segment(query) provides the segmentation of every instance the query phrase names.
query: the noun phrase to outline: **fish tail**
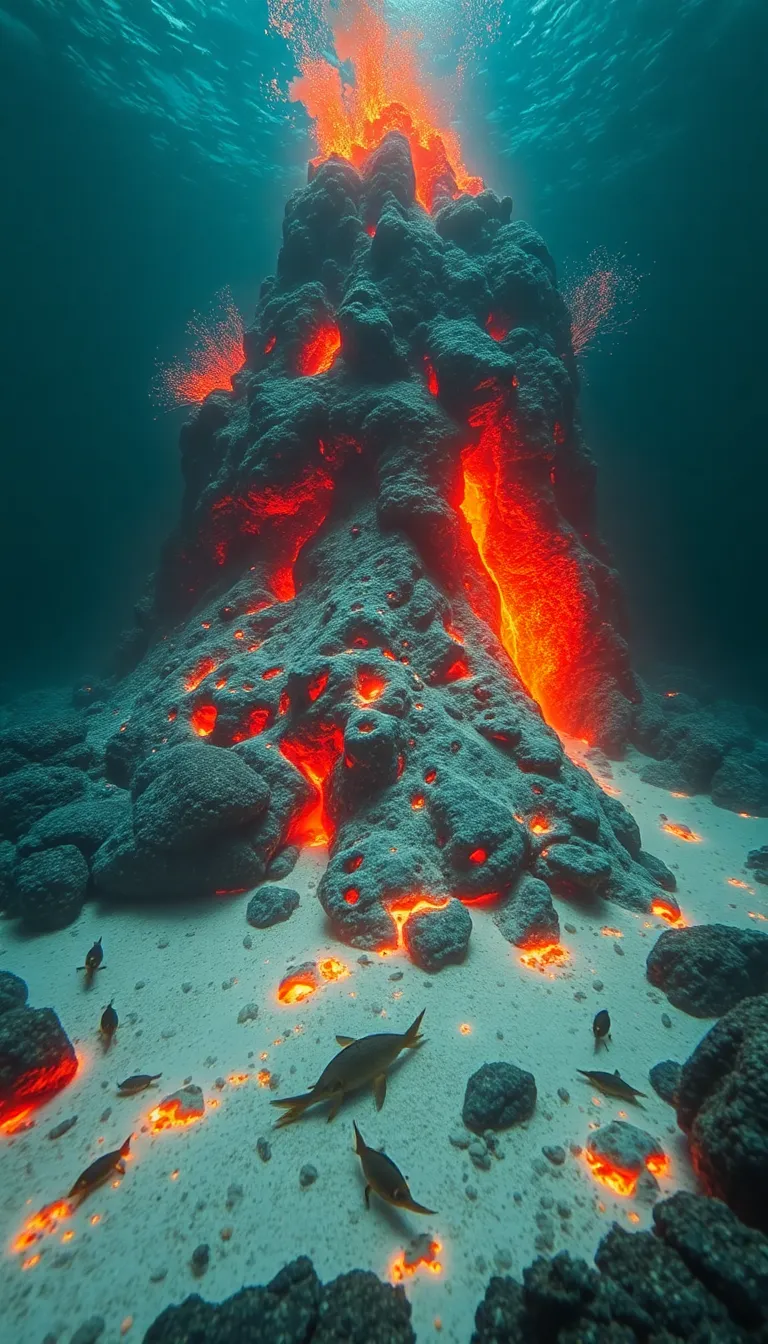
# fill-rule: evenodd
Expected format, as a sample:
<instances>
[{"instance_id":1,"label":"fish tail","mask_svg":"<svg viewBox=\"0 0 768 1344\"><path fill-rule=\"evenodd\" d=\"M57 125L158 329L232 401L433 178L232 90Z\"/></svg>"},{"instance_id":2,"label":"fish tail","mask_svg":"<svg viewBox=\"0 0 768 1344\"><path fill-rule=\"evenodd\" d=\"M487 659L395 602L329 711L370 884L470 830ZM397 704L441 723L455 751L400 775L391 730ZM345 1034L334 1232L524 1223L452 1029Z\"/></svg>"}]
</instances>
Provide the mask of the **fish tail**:
<instances>
[{"instance_id":1,"label":"fish tail","mask_svg":"<svg viewBox=\"0 0 768 1344\"><path fill-rule=\"evenodd\" d=\"M404 1035L403 1042L403 1048L414 1048L421 1043L421 1038L419 1033L425 1010L422 1011L412 1024Z\"/></svg>"},{"instance_id":2,"label":"fish tail","mask_svg":"<svg viewBox=\"0 0 768 1344\"><path fill-rule=\"evenodd\" d=\"M319 1099L310 1091L309 1093L288 1098L273 1100L271 1105L285 1108L285 1112L275 1123L275 1128L284 1127L295 1122L300 1119L306 1109Z\"/></svg>"},{"instance_id":3,"label":"fish tail","mask_svg":"<svg viewBox=\"0 0 768 1344\"><path fill-rule=\"evenodd\" d=\"M400 1206L414 1213L431 1216L436 1216L436 1211L427 1208L411 1200L408 1204L402 1205Z\"/></svg>"}]
</instances>

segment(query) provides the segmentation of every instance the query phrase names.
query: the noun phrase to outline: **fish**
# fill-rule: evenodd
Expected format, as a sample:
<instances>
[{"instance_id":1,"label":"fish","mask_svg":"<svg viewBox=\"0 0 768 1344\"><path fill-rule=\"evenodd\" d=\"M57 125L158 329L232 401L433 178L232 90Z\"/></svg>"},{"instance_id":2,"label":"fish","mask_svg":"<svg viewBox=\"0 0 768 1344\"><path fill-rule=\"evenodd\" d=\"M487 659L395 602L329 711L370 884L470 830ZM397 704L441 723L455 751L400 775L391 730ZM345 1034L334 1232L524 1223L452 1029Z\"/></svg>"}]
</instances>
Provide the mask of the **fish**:
<instances>
[{"instance_id":1,"label":"fish","mask_svg":"<svg viewBox=\"0 0 768 1344\"><path fill-rule=\"evenodd\" d=\"M135 1095L150 1087L157 1080L163 1076L160 1072L156 1075L152 1075L142 1074L132 1075L122 1082L118 1082L116 1086L119 1093L125 1096L130 1096Z\"/></svg>"},{"instance_id":2,"label":"fish","mask_svg":"<svg viewBox=\"0 0 768 1344\"><path fill-rule=\"evenodd\" d=\"M77 1179L69 1192L69 1198L76 1197L82 1199L105 1182L116 1171L124 1175L124 1160L130 1153L131 1134L120 1148L100 1156L83 1171Z\"/></svg>"},{"instance_id":3,"label":"fish","mask_svg":"<svg viewBox=\"0 0 768 1344\"><path fill-rule=\"evenodd\" d=\"M355 1122L353 1122L357 1154L360 1158L366 1182L364 1194L366 1207L370 1209L370 1194L371 1190L388 1203L396 1207L405 1209L417 1214L434 1215L435 1211L416 1203L411 1196L406 1179L392 1160L382 1152L371 1148L366 1144Z\"/></svg>"},{"instance_id":4,"label":"fish","mask_svg":"<svg viewBox=\"0 0 768 1344\"><path fill-rule=\"evenodd\" d=\"M110 1002L103 1011L100 1022L100 1030L107 1048L111 1044L118 1026L118 1016L113 1006L113 1001Z\"/></svg>"},{"instance_id":5,"label":"fish","mask_svg":"<svg viewBox=\"0 0 768 1344\"><path fill-rule=\"evenodd\" d=\"M107 969L102 965L103 959L102 937L100 937L91 947L86 955L84 965L77 967L78 971L85 971L88 978L92 977L95 971L101 969Z\"/></svg>"},{"instance_id":6,"label":"fish","mask_svg":"<svg viewBox=\"0 0 768 1344\"><path fill-rule=\"evenodd\" d=\"M298 1120L307 1108L321 1102L328 1101L332 1102L327 1121L333 1120L346 1096L372 1083L377 1110L383 1106L386 1094L386 1072L403 1049L415 1049L423 1043L419 1030L424 1014L423 1010L405 1033L376 1033L357 1039L346 1036L337 1036L336 1041L343 1048L330 1062L310 1091L304 1094L272 1101L272 1105L284 1108L287 1112L275 1123L275 1128L283 1127Z\"/></svg>"},{"instance_id":7,"label":"fish","mask_svg":"<svg viewBox=\"0 0 768 1344\"><path fill-rule=\"evenodd\" d=\"M596 1048L602 1043L607 1049L611 1030L611 1022L609 1014L606 1010L600 1010L595 1016L593 1021L592 1028L595 1039Z\"/></svg>"},{"instance_id":8,"label":"fish","mask_svg":"<svg viewBox=\"0 0 768 1344\"><path fill-rule=\"evenodd\" d=\"M618 1070L611 1073L604 1071L594 1071L576 1070L585 1077L596 1087L607 1095L629 1102L636 1102L636 1098L648 1095L635 1089L622 1078Z\"/></svg>"}]
</instances>

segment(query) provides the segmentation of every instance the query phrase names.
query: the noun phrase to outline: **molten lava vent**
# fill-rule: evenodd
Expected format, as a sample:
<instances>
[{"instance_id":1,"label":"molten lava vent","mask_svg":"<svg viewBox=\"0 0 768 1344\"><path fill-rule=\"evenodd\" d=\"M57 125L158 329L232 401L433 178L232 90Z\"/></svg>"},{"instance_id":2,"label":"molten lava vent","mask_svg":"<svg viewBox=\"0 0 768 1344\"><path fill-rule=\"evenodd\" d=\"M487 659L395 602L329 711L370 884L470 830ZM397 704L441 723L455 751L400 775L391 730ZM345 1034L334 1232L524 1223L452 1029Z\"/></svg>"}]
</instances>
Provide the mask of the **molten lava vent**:
<instances>
[{"instance_id":1,"label":"molten lava vent","mask_svg":"<svg viewBox=\"0 0 768 1344\"><path fill-rule=\"evenodd\" d=\"M558 945L559 928L549 892L570 899L606 897L647 913L660 892L638 857L637 830L620 804L567 759L556 733L562 731L613 751L625 738L634 687L620 627L620 589L595 532L594 472L576 421L577 378L568 315L545 244L489 190L460 191L459 161L418 188L414 134L369 130L376 148L354 138L348 161L334 155L310 170L310 181L288 201L276 277L267 281L232 391L209 395L181 433L186 492L180 528L159 569L152 608L125 648L136 701L106 753L115 783L135 781L134 826L99 853L95 884L105 894L185 895L247 888L261 879L271 858L286 843L327 847L329 860L318 894L338 934L359 947L404 950L426 965L466 950L473 904L505 909L519 946ZM251 801L228 809L206 837L190 823L188 843L160 835L156 800L168 775L178 792L201 787L198 758Z\"/></svg>"}]
</instances>

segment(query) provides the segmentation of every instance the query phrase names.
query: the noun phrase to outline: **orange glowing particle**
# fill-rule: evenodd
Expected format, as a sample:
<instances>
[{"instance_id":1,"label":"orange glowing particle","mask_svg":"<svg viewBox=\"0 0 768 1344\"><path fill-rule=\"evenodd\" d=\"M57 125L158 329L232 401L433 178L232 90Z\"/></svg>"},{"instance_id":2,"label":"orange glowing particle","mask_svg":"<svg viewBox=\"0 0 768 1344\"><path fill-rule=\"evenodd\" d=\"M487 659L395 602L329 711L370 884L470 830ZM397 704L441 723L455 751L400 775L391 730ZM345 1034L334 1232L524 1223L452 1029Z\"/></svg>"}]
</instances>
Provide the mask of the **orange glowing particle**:
<instances>
[{"instance_id":1,"label":"orange glowing particle","mask_svg":"<svg viewBox=\"0 0 768 1344\"><path fill-rule=\"evenodd\" d=\"M640 1218L638 1214L632 1210L627 1213L628 1220L634 1224L638 1224L640 1222Z\"/></svg>"},{"instance_id":2,"label":"orange glowing particle","mask_svg":"<svg viewBox=\"0 0 768 1344\"><path fill-rule=\"evenodd\" d=\"M231 390L232 378L243 365L243 323L230 292L226 287L216 297L207 315L194 315L187 324L187 331L191 339L191 347L183 360L176 360L160 370L154 386L156 400L169 409L175 406L199 404L214 390Z\"/></svg>"},{"instance_id":3,"label":"orange glowing particle","mask_svg":"<svg viewBox=\"0 0 768 1344\"><path fill-rule=\"evenodd\" d=\"M74 1237L75 1233L70 1229L64 1233L61 1239L63 1243L67 1243L71 1241Z\"/></svg>"},{"instance_id":4,"label":"orange glowing particle","mask_svg":"<svg viewBox=\"0 0 768 1344\"><path fill-rule=\"evenodd\" d=\"M90 1218L90 1225L94 1226L101 1222L101 1215L97 1214L93 1214Z\"/></svg>"},{"instance_id":5,"label":"orange glowing particle","mask_svg":"<svg viewBox=\"0 0 768 1344\"><path fill-rule=\"evenodd\" d=\"M752 912L748 912L748 917L757 921L764 922L768 922L768 916L760 912Z\"/></svg>"},{"instance_id":6,"label":"orange glowing particle","mask_svg":"<svg viewBox=\"0 0 768 1344\"><path fill-rule=\"evenodd\" d=\"M203 737L211 735L215 727L218 715L218 711L214 705L206 704L195 709L190 717L190 726L198 736Z\"/></svg>"},{"instance_id":7,"label":"orange glowing particle","mask_svg":"<svg viewBox=\"0 0 768 1344\"><path fill-rule=\"evenodd\" d=\"M529 824L531 832L538 835L548 833L551 828L550 822L544 816L537 816L532 818Z\"/></svg>"},{"instance_id":8,"label":"orange glowing particle","mask_svg":"<svg viewBox=\"0 0 768 1344\"><path fill-rule=\"evenodd\" d=\"M481 848L477 848L470 853L469 858L470 862L479 865L485 863L488 857L486 849Z\"/></svg>"},{"instance_id":9,"label":"orange glowing particle","mask_svg":"<svg viewBox=\"0 0 768 1344\"><path fill-rule=\"evenodd\" d=\"M601 934L604 936L620 939L624 936L621 930L608 926L601 927Z\"/></svg>"},{"instance_id":10,"label":"orange glowing particle","mask_svg":"<svg viewBox=\"0 0 768 1344\"><path fill-rule=\"evenodd\" d=\"M691 842L701 842L701 837L685 824L666 821L662 823L661 827L662 831L671 834L684 841Z\"/></svg>"},{"instance_id":11,"label":"orange glowing particle","mask_svg":"<svg viewBox=\"0 0 768 1344\"><path fill-rule=\"evenodd\" d=\"M239 1086L248 1081L250 1075L246 1072L237 1072L229 1075L227 1081L234 1086Z\"/></svg>"},{"instance_id":12,"label":"orange glowing particle","mask_svg":"<svg viewBox=\"0 0 768 1344\"><path fill-rule=\"evenodd\" d=\"M754 889L744 880L737 878L728 878L727 880L728 884L734 887L748 891L750 894L754 894Z\"/></svg>"},{"instance_id":13,"label":"orange glowing particle","mask_svg":"<svg viewBox=\"0 0 768 1344\"><path fill-rule=\"evenodd\" d=\"M413 810L421 810L424 806L425 800L423 795L417 794L412 797L411 802L411 806Z\"/></svg>"},{"instance_id":14,"label":"orange glowing particle","mask_svg":"<svg viewBox=\"0 0 768 1344\"><path fill-rule=\"evenodd\" d=\"M256 1080L259 1086L264 1087L269 1086L272 1076L269 1070L265 1069L260 1069L256 1076Z\"/></svg>"},{"instance_id":15,"label":"orange glowing particle","mask_svg":"<svg viewBox=\"0 0 768 1344\"><path fill-rule=\"evenodd\" d=\"M174 1181L178 1179L180 1173L179 1169L174 1169L170 1174L169 1179Z\"/></svg>"},{"instance_id":16,"label":"orange glowing particle","mask_svg":"<svg viewBox=\"0 0 768 1344\"><path fill-rule=\"evenodd\" d=\"M337 358L341 348L341 334L335 323L326 322L319 325L303 346L298 359L298 373L305 376L314 376L328 372Z\"/></svg>"},{"instance_id":17,"label":"orange glowing particle","mask_svg":"<svg viewBox=\"0 0 768 1344\"><path fill-rule=\"evenodd\" d=\"M39 1253L37 1253L30 1257L23 1262L21 1268L25 1271L35 1267L40 1261L41 1257Z\"/></svg>"},{"instance_id":18,"label":"orange glowing particle","mask_svg":"<svg viewBox=\"0 0 768 1344\"><path fill-rule=\"evenodd\" d=\"M551 966L561 966L569 959L569 950L559 943L550 943L539 947L530 948L521 954L520 961L525 967L542 971Z\"/></svg>"},{"instance_id":19,"label":"orange glowing particle","mask_svg":"<svg viewBox=\"0 0 768 1344\"><path fill-rule=\"evenodd\" d=\"M471 1034L472 1029L470 1024L466 1023L463 1023L459 1025L459 1030L462 1035L467 1035Z\"/></svg>"},{"instance_id":20,"label":"orange glowing particle","mask_svg":"<svg viewBox=\"0 0 768 1344\"><path fill-rule=\"evenodd\" d=\"M125 1335L131 1328L134 1320L133 1316L127 1316L122 1320L120 1327L120 1332L121 1336Z\"/></svg>"},{"instance_id":21,"label":"orange glowing particle","mask_svg":"<svg viewBox=\"0 0 768 1344\"><path fill-rule=\"evenodd\" d=\"M239 629L234 631L233 637L238 640L242 640L244 637L244 631Z\"/></svg>"},{"instance_id":22,"label":"orange glowing particle","mask_svg":"<svg viewBox=\"0 0 768 1344\"><path fill-rule=\"evenodd\" d=\"M43 1237L54 1232L58 1223L74 1213L76 1207L68 1200L60 1200L45 1206L28 1218L22 1230L14 1241L12 1246L13 1252L21 1252L26 1250Z\"/></svg>"}]
</instances>

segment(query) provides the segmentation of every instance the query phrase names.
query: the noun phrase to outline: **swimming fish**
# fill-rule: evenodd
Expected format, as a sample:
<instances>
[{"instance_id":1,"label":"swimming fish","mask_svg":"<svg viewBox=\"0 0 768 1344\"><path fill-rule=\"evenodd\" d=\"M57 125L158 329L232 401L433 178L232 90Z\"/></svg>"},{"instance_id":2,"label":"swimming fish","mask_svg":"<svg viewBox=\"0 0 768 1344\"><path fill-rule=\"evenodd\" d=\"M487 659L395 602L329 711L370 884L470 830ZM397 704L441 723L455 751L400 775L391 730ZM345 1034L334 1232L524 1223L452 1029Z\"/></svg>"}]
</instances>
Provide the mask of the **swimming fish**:
<instances>
[{"instance_id":1,"label":"swimming fish","mask_svg":"<svg viewBox=\"0 0 768 1344\"><path fill-rule=\"evenodd\" d=\"M76 1197L82 1199L106 1181L114 1171L124 1174L125 1169L123 1160L129 1155L131 1135L120 1148L101 1156L82 1172L69 1192L69 1198Z\"/></svg>"},{"instance_id":2,"label":"swimming fish","mask_svg":"<svg viewBox=\"0 0 768 1344\"><path fill-rule=\"evenodd\" d=\"M366 1207L370 1207L370 1194L371 1190L388 1203L415 1213L432 1215L436 1212L415 1202L411 1195L405 1178L391 1159L381 1152L371 1148L364 1141L356 1124L353 1122L356 1144L356 1153L360 1157L364 1176L367 1182L364 1193Z\"/></svg>"},{"instance_id":3,"label":"swimming fish","mask_svg":"<svg viewBox=\"0 0 768 1344\"><path fill-rule=\"evenodd\" d=\"M606 1010L600 1010L594 1017L592 1028L595 1039L596 1048L602 1043L607 1048L611 1030L611 1022L609 1014Z\"/></svg>"},{"instance_id":4,"label":"swimming fish","mask_svg":"<svg viewBox=\"0 0 768 1344\"><path fill-rule=\"evenodd\" d=\"M286 1108L286 1113L276 1123L275 1128L282 1127L297 1121L308 1107L327 1100L332 1103L328 1118L329 1122L334 1119L346 1095L372 1084L377 1107L381 1110L386 1094L386 1072L403 1049L414 1049L423 1043L419 1031L424 1014L424 1010L405 1033L376 1033L357 1039L345 1036L335 1037L342 1049L330 1062L309 1092L296 1096L272 1101L271 1105Z\"/></svg>"},{"instance_id":5,"label":"swimming fish","mask_svg":"<svg viewBox=\"0 0 768 1344\"><path fill-rule=\"evenodd\" d=\"M119 1093L125 1096L130 1096L135 1095L150 1087L152 1083L158 1080L163 1075L159 1073L155 1075L139 1074L131 1076L116 1085Z\"/></svg>"},{"instance_id":6,"label":"swimming fish","mask_svg":"<svg viewBox=\"0 0 768 1344\"><path fill-rule=\"evenodd\" d=\"M102 966L103 956L102 940L101 936L91 947L86 955L84 965L77 967L78 972L82 970L86 971L88 977L92 977L95 971L101 969L106 969Z\"/></svg>"},{"instance_id":7,"label":"swimming fish","mask_svg":"<svg viewBox=\"0 0 768 1344\"><path fill-rule=\"evenodd\" d=\"M621 1078L618 1069L612 1073L604 1071L594 1071L576 1070L585 1077L597 1088L606 1094L628 1102L635 1102L637 1097L643 1097L647 1095L635 1089Z\"/></svg>"},{"instance_id":8,"label":"swimming fish","mask_svg":"<svg viewBox=\"0 0 768 1344\"><path fill-rule=\"evenodd\" d=\"M102 1014L100 1022L100 1030L103 1037L106 1049L110 1046L118 1026L118 1016L113 1006L113 1001L110 1001Z\"/></svg>"}]
</instances>

